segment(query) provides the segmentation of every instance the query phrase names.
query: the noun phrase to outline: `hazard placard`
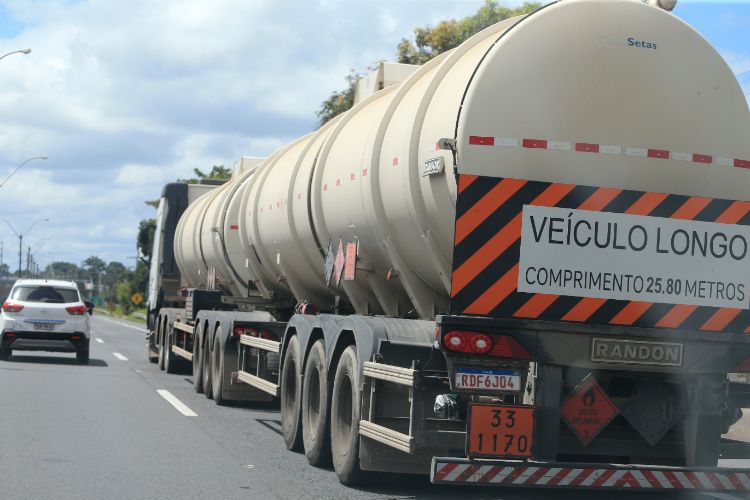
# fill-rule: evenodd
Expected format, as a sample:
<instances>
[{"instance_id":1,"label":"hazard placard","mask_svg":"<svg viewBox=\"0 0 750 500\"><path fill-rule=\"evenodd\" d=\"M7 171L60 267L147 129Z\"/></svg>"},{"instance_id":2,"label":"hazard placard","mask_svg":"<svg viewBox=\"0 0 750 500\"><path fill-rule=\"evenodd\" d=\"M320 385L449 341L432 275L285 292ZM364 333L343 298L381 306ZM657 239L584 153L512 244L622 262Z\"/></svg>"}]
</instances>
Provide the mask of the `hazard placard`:
<instances>
[{"instance_id":1,"label":"hazard placard","mask_svg":"<svg viewBox=\"0 0 750 500\"><path fill-rule=\"evenodd\" d=\"M534 407L526 405L480 404L469 404L468 417L467 446L466 450L469 457L500 458L526 458L532 455L534 420Z\"/></svg>"},{"instance_id":2,"label":"hazard placard","mask_svg":"<svg viewBox=\"0 0 750 500\"><path fill-rule=\"evenodd\" d=\"M356 265L357 243L347 243L346 248L345 258L344 275L344 280L351 281L355 279Z\"/></svg>"},{"instance_id":3,"label":"hazard placard","mask_svg":"<svg viewBox=\"0 0 750 500\"><path fill-rule=\"evenodd\" d=\"M605 428L619 412L618 408L609 398L590 373L574 390L561 406L561 416L566 423L578 438L585 446Z\"/></svg>"},{"instance_id":4,"label":"hazard placard","mask_svg":"<svg viewBox=\"0 0 750 500\"><path fill-rule=\"evenodd\" d=\"M334 270L334 282L335 286L339 286L345 262L345 258L342 240L340 238L335 259Z\"/></svg>"}]
</instances>

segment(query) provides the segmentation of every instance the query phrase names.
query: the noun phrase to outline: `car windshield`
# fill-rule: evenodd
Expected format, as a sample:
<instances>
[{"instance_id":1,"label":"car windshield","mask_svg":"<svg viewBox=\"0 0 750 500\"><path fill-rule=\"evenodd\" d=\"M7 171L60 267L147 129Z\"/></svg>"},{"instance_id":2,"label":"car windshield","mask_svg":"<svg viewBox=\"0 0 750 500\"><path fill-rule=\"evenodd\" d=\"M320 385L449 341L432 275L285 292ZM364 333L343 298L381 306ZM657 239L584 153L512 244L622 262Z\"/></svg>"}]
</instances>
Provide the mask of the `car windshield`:
<instances>
[{"instance_id":1,"label":"car windshield","mask_svg":"<svg viewBox=\"0 0 750 500\"><path fill-rule=\"evenodd\" d=\"M21 286L14 288L10 298L21 301L32 302L59 303L71 303L80 301L78 293L75 289L46 286Z\"/></svg>"}]
</instances>

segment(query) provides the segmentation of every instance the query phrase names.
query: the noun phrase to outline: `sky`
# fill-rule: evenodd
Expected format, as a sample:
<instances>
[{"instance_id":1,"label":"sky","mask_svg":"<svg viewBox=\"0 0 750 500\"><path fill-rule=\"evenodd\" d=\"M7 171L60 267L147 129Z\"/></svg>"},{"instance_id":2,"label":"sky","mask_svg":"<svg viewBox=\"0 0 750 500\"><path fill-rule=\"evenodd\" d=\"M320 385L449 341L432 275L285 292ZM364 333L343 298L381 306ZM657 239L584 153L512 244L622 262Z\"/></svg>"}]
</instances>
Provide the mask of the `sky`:
<instances>
[{"instance_id":1,"label":"sky","mask_svg":"<svg viewBox=\"0 0 750 500\"><path fill-rule=\"evenodd\" d=\"M266 156L290 141L315 129L319 104L335 90L343 88L350 68L362 71L375 60L394 60L397 43L416 27L471 15L483 4L483 0L27 0L0 0L0 55L30 46L30 55L14 54L0 61L0 182L29 157L49 156L48 160L31 160L0 189L0 233L4 262L17 269L19 240L14 232L24 234L24 260L27 244L42 267L53 260L79 264L91 254L132 267L135 262L138 221L156 214L144 201L158 198L164 183L191 176L194 167L207 171L215 164L229 166L243 155ZM723 55L750 95L750 2L719 2L680 0L674 12L704 35Z\"/></svg>"}]
</instances>

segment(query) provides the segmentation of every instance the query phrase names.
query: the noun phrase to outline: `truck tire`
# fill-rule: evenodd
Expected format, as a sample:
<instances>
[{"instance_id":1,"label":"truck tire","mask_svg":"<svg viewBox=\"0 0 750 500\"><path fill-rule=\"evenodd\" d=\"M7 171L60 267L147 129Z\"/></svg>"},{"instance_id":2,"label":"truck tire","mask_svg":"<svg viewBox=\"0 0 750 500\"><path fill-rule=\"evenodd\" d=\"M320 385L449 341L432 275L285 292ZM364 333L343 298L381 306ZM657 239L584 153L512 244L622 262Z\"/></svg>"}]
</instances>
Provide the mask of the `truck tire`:
<instances>
[{"instance_id":1,"label":"truck tire","mask_svg":"<svg viewBox=\"0 0 750 500\"><path fill-rule=\"evenodd\" d=\"M164 359L164 368L167 373L171 374L175 374L179 372L179 362L176 356L172 350L172 346L175 340L175 333L171 333L166 335L166 339Z\"/></svg>"},{"instance_id":2,"label":"truck tire","mask_svg":"<svg viewBox=\"0 0 750 500\"><path fill-rule=\"evenodd\" d=\"M345 349L340 358L337 366L333 384L331 410L331 452L334 469L341 483L348 486L359 485L366 476L360 468L359 453L359 437L358 428L361 412L361 394L359 380L359 369L356 350L356 346L350 346Z\"/></svg>"},{"instance_id":3,"label":"truck tire","mask_svg":"<svg viewBox=\"0 0 750 500\"><path fill-rule=\"evenodd\" d=\"M194 391L199 394L204 392L203 385L202 337L200 325L195 330L192 366L193 378Z\"/></svg>"},{"instance_id":4,"label":"truck tire","mask_svg":"<svg viewBox=\"0 0 750 500\"><path fill-rule=\"evenodd\" d=\"M149 346L148 357L148 361L153 364L156 364L158 361L158 354L159 353L155 354L152 352L150 347Z\"/></svg>"},{"instance_id":5,"label":"truck tire","mask_svg":"<svg viewBox=\"0 0 750 500\"><path fill-rule=\"evenodd\" d=\"M330 462L330 443L328 421L328 411L330 407L330 393L327 374L325 346L322 340L318 340L313 345L310 351L304 372L302 398L302 430L305 453L309 463L315 466L327 466Z\"/></svg>"},{"instance_id":6,"label":"truck tire","mask_svg":"<svg viewBox=\"0 0 750 500\"><path fill-rule=\"evenodd\" d=\"M284 359L281 374L280 408L281 414L282 432L285 444L288 450L302 451L301 398L302 380L301 371L298 365L299 353L299 340L295 334L290 340L284 354Z\"/></svg>"},{"instance_id":7,"label":"truck tire","mask_svg":"<svg viewBox=\"0 0 750 500\"><path fill-rule=\"evenodd\" d=\"M203 380L203 392L207 399L213 399L212 380L212 368L211 364L212 360L212 353L209 344L209 338L206 334L204 338L203 346L203 360L202 364Z\"/></svg>"},{"instance_id":8,"label":"truck tire","mask_svg":"<svg viewBox=\"0 0 750 500\"><path fill-rule=\"evenodd\" d=\"M213 357L212 362L212 388L213 398L216 404L222 406L226 404L226 402L222 396L223 387L224 357L220 344L221 330L217 330L214 341Z\"/></svg>"},{"instance_id":9,"label":"truck tire","mask_svg":"<svg viewBox=\"0 0 750 500\"><path fill-rule=\"evenodd\" d=\"M158 366L160 370L165 370L165 334L164 327L162 324L162 330L159 334L158 341L159 339L158 354Z\"/></svg>"}]
</instances>

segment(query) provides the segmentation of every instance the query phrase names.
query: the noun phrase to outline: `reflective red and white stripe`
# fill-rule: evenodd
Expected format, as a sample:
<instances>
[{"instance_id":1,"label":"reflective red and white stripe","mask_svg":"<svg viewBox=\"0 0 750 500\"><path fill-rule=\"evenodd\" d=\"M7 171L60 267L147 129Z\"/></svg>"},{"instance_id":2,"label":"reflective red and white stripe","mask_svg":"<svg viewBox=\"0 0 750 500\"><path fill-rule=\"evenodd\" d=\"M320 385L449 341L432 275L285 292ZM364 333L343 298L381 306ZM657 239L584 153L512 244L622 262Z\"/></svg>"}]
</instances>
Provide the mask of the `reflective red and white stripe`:
<instances>
[{"instance_id":1,"label":"reflective red and white stripe","mask_svg":"<svg viewBox=\"0 0 750 500\"><path fill-rule=\"evenodd\" d=\"M646 158L666 159L718 166L744 168L750 169L750 160L696 153L679 152L662 149L601 144L582 142L559 141L546 139L522 138L504 138L488 136L469 136L469 145L508 148L538 149L614 155L632 156Z\"/></svg>"},{"instance_id":2,"label":"reflective red and white stripe","mask_svg":"<svg viewBox=\"0 0 750 500\"><path fill-rule=\"evenodd\" d=\"M503 485L508 486L569 488L583 487L621 489L626 488L660 490L750 491L750 471L723 471L716 469L709 471L701 471L637 468L579 468L563 467L499 465L482 465L476 462L441 462L436 458L433 467L432 483Z\"/></svg>"}]
</instances>

